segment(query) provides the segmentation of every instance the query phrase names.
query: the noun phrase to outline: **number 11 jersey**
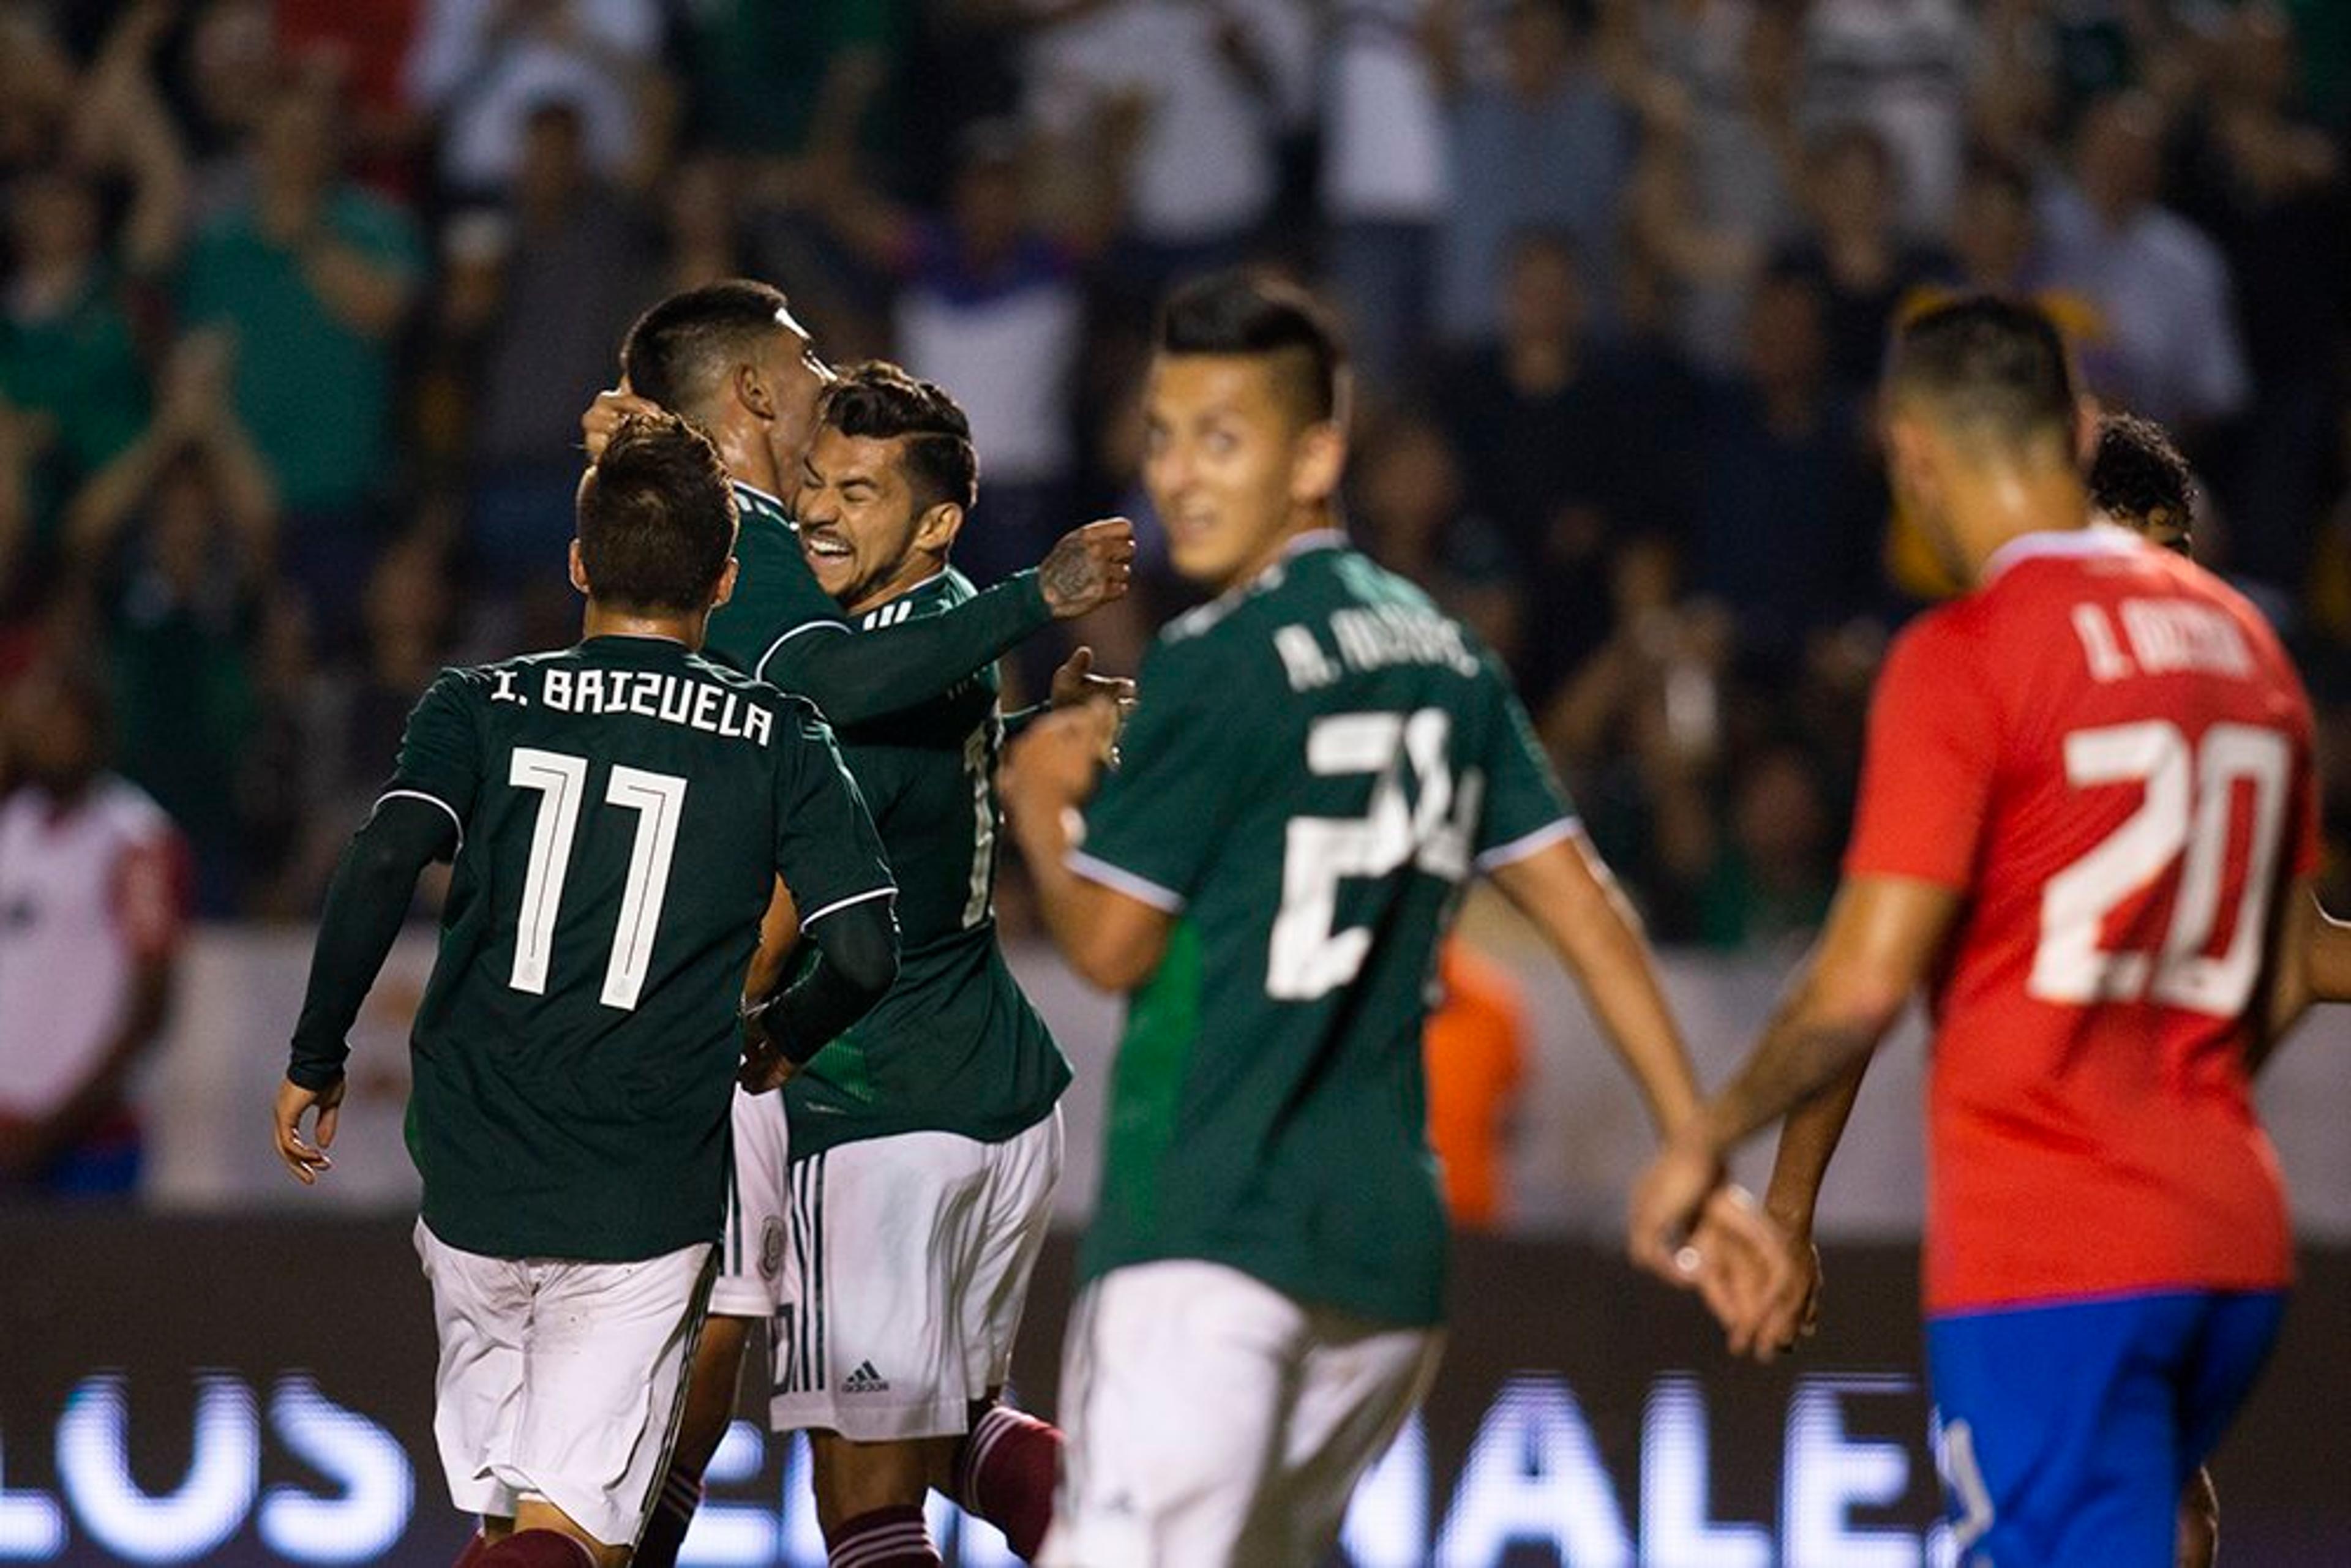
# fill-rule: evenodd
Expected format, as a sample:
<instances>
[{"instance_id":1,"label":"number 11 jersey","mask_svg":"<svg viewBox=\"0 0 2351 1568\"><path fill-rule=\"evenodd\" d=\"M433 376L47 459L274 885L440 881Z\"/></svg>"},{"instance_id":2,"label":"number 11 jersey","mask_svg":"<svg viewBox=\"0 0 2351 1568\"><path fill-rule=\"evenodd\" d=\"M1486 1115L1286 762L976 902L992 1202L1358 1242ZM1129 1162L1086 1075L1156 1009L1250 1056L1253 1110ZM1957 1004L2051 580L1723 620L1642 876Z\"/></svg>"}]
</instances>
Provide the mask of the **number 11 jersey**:
<instances>
[{"instance_id":1,"label":"number 11 jersey","mask_svg":"<svg viewBox=\"0 0 2351 1568\"><path fill-rule=\"evenodd\" d=\"M1421 1043L1437 942L1466 877L1560 841L1573 829L1517 700L1488 655L1422 592L1326 533L1307 534L1259 578L1169 625L1146 658L1122 761L1089 806L1073 870L1176 917L1158 970L1134 994L1113 1077L1102 1194L1081 1265L1085 1275L1161 1258L1224 1262L1302 1301L1397 1324L1426 1325L1440 1318L1447 1229L1427 1139Z\"/></svg>"},{"instance_id":2,"label":"number 11 jersey","mask_svg":"<svg viewBox=\"0 0 2351 1568\"><path fill-rule=\"evenodd\" d=\"M632 1261L716 1238L721 1220L741 983L777 874L781 874L809 924L835 909L894 892L874 829L825 727L810 706L662 639L604 635L566 650L443 674L411 716L389 794L419 796L445 808L461 830L435 966L413 1028L408 1143L423 1180L424 1221L448 1245L488 1256Z\"/></svg>"},{"instance_id":3,"label":"number 11 jersey","mask_svg":"<svg viewBox=\"0 0 2351 1568\"><path fill-rule=\"evenodd\" d=\"M1876 692L1848 873L1926 880L1963 894L1957 929L1933 982L1925 1292L1930 1313L2161 1289L2269 1290L2288 1282L2292 1242L2275 1156L2254 1114L2244 1054L2260 1019L2277 899L2317 862L2310 708L2291 664L2259 613L2211 575L2115 528L2026 535L1995 554L1978 590L1919 619L1896 643Z\"/></svg>"}]
</instances>

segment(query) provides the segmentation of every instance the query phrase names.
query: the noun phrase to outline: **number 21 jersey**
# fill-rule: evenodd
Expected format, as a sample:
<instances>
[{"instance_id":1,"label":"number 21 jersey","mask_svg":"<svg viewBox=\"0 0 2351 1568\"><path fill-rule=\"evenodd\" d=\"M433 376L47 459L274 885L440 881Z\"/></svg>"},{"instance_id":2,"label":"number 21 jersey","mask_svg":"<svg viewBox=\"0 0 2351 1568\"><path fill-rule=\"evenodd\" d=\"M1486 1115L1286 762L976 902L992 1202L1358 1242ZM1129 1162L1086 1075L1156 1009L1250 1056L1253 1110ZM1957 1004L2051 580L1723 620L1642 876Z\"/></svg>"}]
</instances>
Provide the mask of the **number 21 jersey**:
<instances>
[{"instance_id":1,"label":"number 21 jersey","mask_svg":"<svg viewBox=\"0 0 2351 1568\"><path fill-rule=\"evenodd\" d=\"M1386 1322L1426 1325L1439 1318L1447 1229L1426 1139L1421 1041L1437 941L1466 877L1561 841L1573 828L1515 696L1483 651L1416 587L1381 569L1332 533L1308 534L1258 580L1170 625L1145 660L1121 766L1091 802L1073 870L1176 917L1165 957L1133 998L1113 1074L1102 1193L1081 1268L1088 1275L1154 1259L1201 1258L1237 1268L1301 1301Z\"/></svg>"},{"instance_id":2,"label":"number 21 jersey","mask_svg":"<svg viewBox=\"0 0 2351 1568\"><path fill-rule=\"evenodd\" d=\"M1977 591L1920 619L1896 643L1876 689L1848 874L1923 879L1964 894L1957 930L1931 989L1934 1030L1928 1098L1929 1205L1923 1282L1930 1312L2151 1289L2272 1289L2288 1281L2292 1249L2281 1179L2252 1103L2245 1052L2260 1017L2276 900L2316 862L2311 715L2296 674L2269 628L2243 600L2200 569L2114 528L2026 535L1994 555Z\"/></svg>"}]
</instances>

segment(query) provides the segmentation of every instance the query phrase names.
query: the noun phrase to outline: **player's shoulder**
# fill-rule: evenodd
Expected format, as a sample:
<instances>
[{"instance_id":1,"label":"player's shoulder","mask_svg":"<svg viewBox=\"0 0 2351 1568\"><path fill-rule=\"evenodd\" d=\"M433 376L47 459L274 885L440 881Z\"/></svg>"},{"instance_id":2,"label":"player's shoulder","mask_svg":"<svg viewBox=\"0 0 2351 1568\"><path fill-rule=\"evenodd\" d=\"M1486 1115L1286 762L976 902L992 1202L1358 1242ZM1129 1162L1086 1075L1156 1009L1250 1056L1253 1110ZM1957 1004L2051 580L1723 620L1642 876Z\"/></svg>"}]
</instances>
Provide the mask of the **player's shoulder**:
<instances>
[{"instance_id":1,"label":"player's shoulder","mask_svg":"<svg viewBox=\"0 0 2351 1568\"><path fill-rule=\"evenodd\" d=\"M89 809L113 838L128 843L170 842L178 839L180 831L163 808L141 787L119 774L103 774L93 790Z\"/></svg>"}]
</instances>

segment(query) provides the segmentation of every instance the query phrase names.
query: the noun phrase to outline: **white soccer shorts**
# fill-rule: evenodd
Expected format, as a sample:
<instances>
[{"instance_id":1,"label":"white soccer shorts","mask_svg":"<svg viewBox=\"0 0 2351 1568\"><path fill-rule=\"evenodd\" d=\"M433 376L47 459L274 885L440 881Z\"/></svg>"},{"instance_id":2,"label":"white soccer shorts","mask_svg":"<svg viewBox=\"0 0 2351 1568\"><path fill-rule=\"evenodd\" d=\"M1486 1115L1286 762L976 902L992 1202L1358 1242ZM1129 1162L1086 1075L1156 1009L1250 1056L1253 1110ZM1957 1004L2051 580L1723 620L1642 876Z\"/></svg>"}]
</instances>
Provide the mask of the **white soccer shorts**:
<instances>
[{"instance_id":1,"label":"white soccer shorts","mask_svg":"<svg viewBox=\"0 0 2351 1568\"><path fill-rule=\"evenodd\" d=\"M1062 1125L1059 1111L999 1144L933 1131L852 1142L795 1162L789 1167L789 1220L771 1331L774 1430L830 1430L861 1443L964 1435L970 1406L1006 1380L1031 1272L1050 1227L1062 1154Z\"/></svg>"},{"instance_id":2,"label":"white soccer shorts","mask_svg":"<svg viewBox=\"0 0 2351 1568\"><path fill-rule=\"evenodd\" d=\"M789 1200L786 1185L789 1146L788 1118L781 1092L748 1093L737 1087L730 1107L733 1151L718 1275L712 1291L709 1310L712 1315L769 1321L777 1311L778 1281L788 1239Z\"/></svg>"},{"instance_id":3,"label":"white soccer shorts","mask_svg":"<svg viewBox=\"0 0 2351 1568\"><path fill-rule=\"evenodd\" d=\"M1336 1542L1351 1494L1427 1390L1442 1352L1442 1331L1372 1323L1342 1312L1305 1306L1250 1276L1221 1264L1180 1259L1113 1269L1081 1293L1067 1333L1059 1409L1066 1444L1054 1522L1038 1560L1042 1568L1290 1568L1322 1561Z\"/></svg>"},{"instance_id":4,"label":"white soccer shorts","mask_svg":"<svg viewBox=\"0 0 2351 1568\"><path fill-rule=\"evenodd\" d=\"M438 1341L434 1432L453 1500L462 1511L511 1518L524 1498L545 1499L603 1544L633 1544L665 1468L710 1277L713 1249L701 1243L643 1261L623 1263L489 1258L449 1247L419 1220L413 1237L433 1295Z\"/></svg>"}]
</instances>

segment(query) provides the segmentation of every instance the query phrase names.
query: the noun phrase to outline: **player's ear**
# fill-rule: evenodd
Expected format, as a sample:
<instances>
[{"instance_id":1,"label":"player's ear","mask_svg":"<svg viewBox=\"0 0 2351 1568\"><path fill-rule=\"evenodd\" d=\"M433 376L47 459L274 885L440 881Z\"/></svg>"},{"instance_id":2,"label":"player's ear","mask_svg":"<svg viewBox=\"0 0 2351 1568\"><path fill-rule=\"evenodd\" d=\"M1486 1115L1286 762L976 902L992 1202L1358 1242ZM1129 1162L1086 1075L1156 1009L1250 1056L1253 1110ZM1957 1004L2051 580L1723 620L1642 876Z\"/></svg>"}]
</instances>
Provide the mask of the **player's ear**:
<instances>
[{"instance_id":1,"label":"player's ear","mask_svg":"<svg viewBox=\"0 0 2351 1568\"><path fill-rule=\"evenodd\" d=\"M762 422L773 422L777 417L777 403L767 380L756 362L746 361L737 364L732 374L731 384L737 401Z\"/></svg>"},{"instance_id":2,"label":"player's ear","mask_svg":"<svg viewBox=\"0 0 2351 1568\"><path fill-rule=\"evenodd\" d=\"M584 596L592 596L592 590L584 567L580 540L576 538L569 543L569 574L570 581L575 590Z\"/></svg>"},{"instance_id":3,"label":"player's ear","mask_svg":"<svg viewBox=\"0 0 2351 1568\"><path fill-rule=\"evenodd\" d=\"M739 560L730 554L716 581L711 601L711 608L715 610L730 600L737 585L739 570Z\"/></svg>"},{"instance_id":4,"label":"player's ear","mask_svg":"<svg viewBox=\"0 0 2351 1568\"><path fill-rule=\"evenodd\" d=\"M923 513L918 522L914 542L916 549L945 554L950 549L966 518L965 508L956 502L941 502L932 506Z\"/></svg>"},{"instance_id":5,"label":"player's ear","mask_svg":"<svg viewBox=\"0 0 2351 1568\"><path fill-rule=\"evenodd\" d=\"M1334 420L1319 422L1308 427L1300 437L1294 452L1290 491L1292 503L1301 505L1318 505L1329 501L1338 491L1346 459L1347 443L1343 427Z\"/></svg>"}]
</instances>

